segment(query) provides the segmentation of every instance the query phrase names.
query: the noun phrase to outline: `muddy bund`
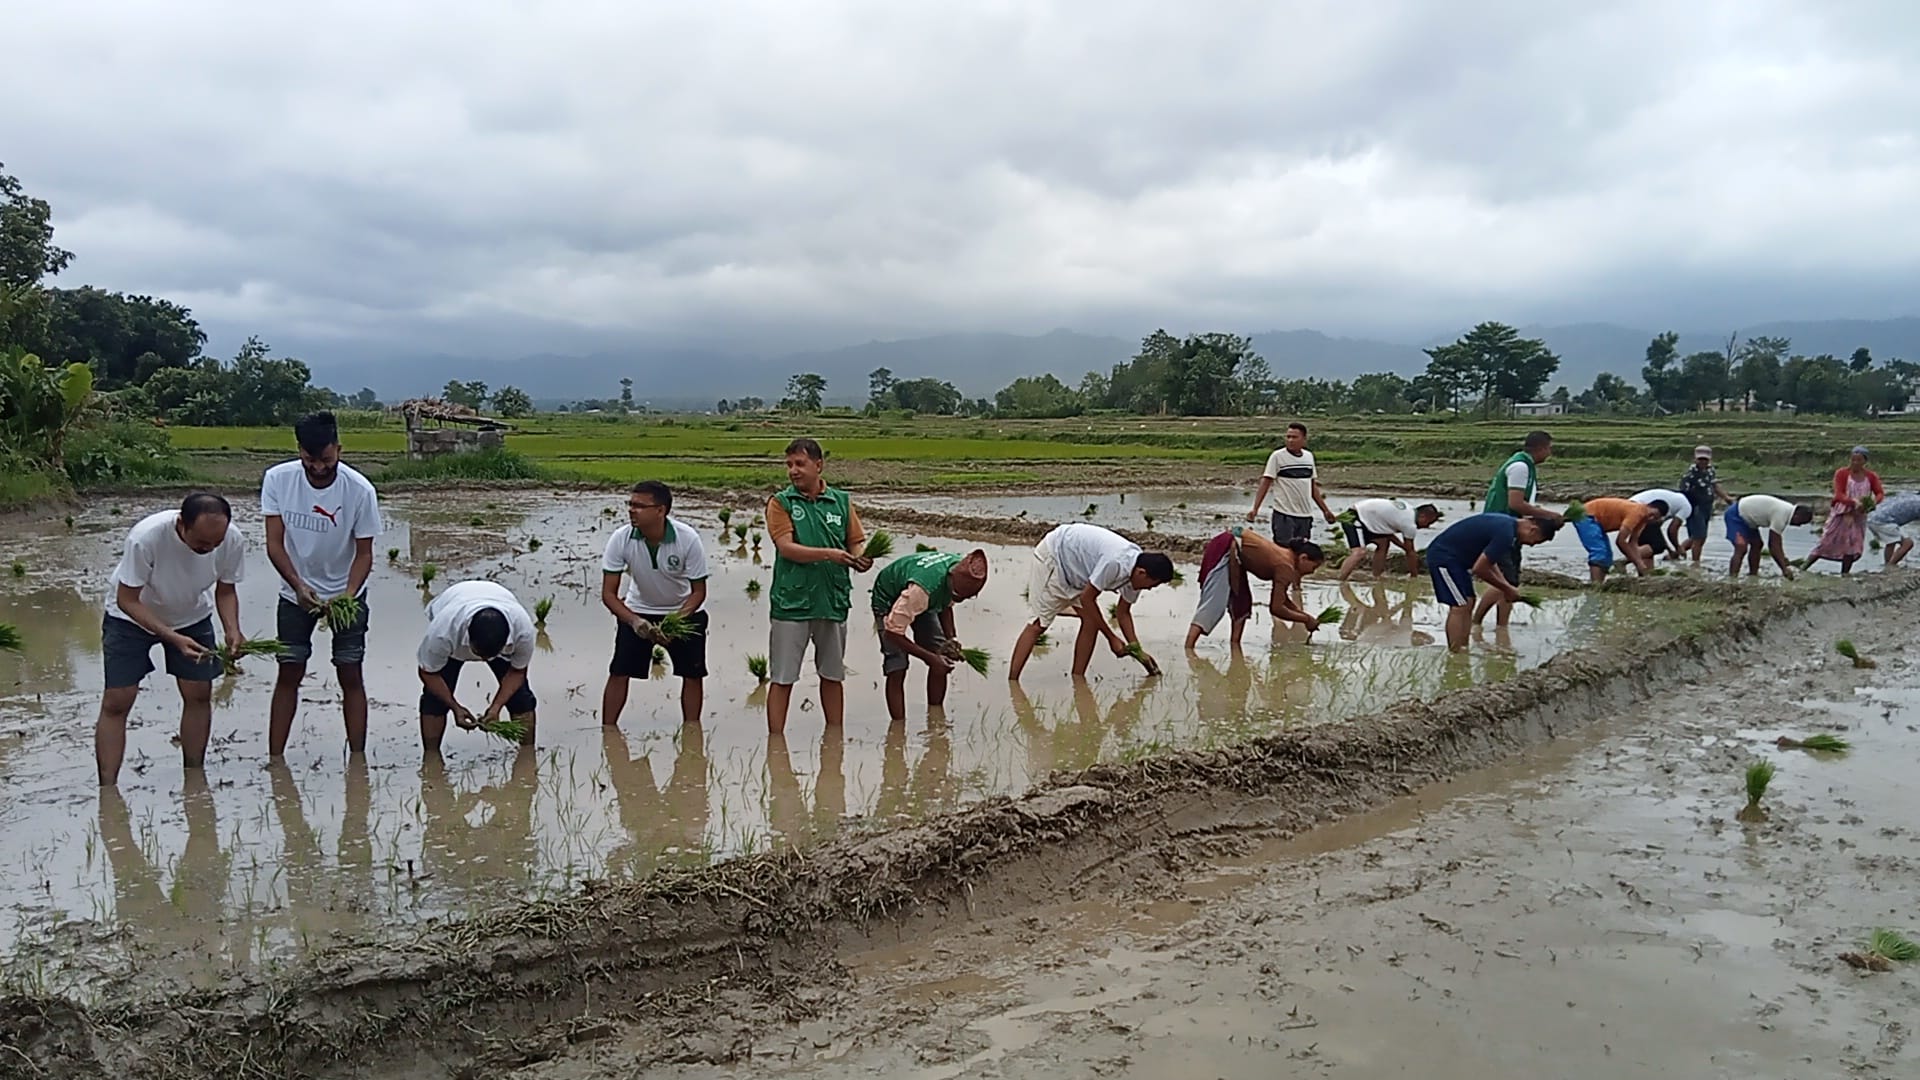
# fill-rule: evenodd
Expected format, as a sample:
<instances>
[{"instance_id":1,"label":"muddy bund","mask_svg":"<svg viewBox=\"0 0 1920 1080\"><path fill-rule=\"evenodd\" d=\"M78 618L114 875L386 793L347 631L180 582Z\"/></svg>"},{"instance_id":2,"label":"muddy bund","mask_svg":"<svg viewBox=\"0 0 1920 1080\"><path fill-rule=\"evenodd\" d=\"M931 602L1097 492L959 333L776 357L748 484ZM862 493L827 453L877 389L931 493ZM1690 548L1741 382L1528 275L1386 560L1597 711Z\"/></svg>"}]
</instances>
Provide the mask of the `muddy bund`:
<instances>
[{"instance_id":1,"label":"muddy bund","mask_svg":"<svg viewBox=\"0 0 1920 1080\"><path fill-rule=\"evenodd\" d=\"M203 773L182 774L172 686L152 675L134 712L119 790L102 793L92 777L102 591L126 528L151 506L95 507L72 523L22 527L8 548L25 570L0 583L0 619L24 629L26 651L0 657L0 898L5 987L0 1076L460 1076L571 1059L577 1047L617 1038L641 1043L608 1077L675 1060L729 1061L741 1048L660 1035L658 1025L721 1011L765 1029L814 1013L845 979L841 953L1097 891L1124 906L1142 881L1194 857L1191 844L1247 833L1286 836L1365 811L1628 708L1718 659L1754 651L1767 630L1816 607L1904 596L1905 574L1756 588L1674 576L1595 591L1560 590L1451 659L1426 578L1309 582L1306 607L1345 606L1342 624L1308 635L1254 618L1242 653L1227 649L1225 628L1182 653L1199 576L1190 544L1177 558L1187 580L1149 593L1135 615L1160 677L1098 651L1088 681L1069 679L1070 619L1014 687L1004 667L1020 622L1033 513L983 517L946 506L874 505L904 550L985 546L994 572L985 593L957 610L961 639L993 654L987 676L957 670L944 712L928 713L912 676L906 725L889 727L863 582L856 585L845 730L826 730L808 671L784 736L769 739L750 657L765 653L770 544L719 540L718 503L676 507L709 538L711 628L705 722L683 728L670 672L635 684L621 724L603 727L598 712L613 624L598 602L600 550L619 519L617 498L488 492L389 499L370 592L368 753L346 755L331 668L312 663L285 762L265 755L272 663L254 659L215 686L214 738ZM529 678L541 701L538 747L523 751L481 734L449 730L442 761L422 763L413 655L430 595L474 576L553 602ZM235 507L252 547L241 594L243 630L268 635L277 580L265 557L256 507ZM490 693L491 679L469 667L462 700Z\"/></svg>"}]
</instances>

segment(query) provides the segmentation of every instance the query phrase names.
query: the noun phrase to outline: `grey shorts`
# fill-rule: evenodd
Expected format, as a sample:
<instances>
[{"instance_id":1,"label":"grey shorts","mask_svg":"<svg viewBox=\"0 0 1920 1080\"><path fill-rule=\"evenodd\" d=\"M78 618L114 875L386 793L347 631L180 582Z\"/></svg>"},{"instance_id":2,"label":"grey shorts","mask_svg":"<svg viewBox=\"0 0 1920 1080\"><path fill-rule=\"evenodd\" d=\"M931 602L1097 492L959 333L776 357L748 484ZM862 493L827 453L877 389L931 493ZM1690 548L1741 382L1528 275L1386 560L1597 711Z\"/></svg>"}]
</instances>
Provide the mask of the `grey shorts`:
<instances>
[{"instance_id":1,"label":"grey shorts","mask_svg":"<svg viewBox=\"0 0 1920 1080\"><path fill-rule=\"evenodd\" d=\"M1272 512L1272 534L1276 543L1284 545L1291 539L1311 540L1313 529L1313 519L1309 517L1288 515L1276 511Z\"/></svg>"},{"instance_id":2,"label":"grey shorts","mask_svg":"<svg viewBox=\"0 0 1920 1080\"><path fill-rule=\"evenodd\" d=\"M182 681L211 682L221 674L220 661L211 657L196 664L178 650L131 621L103 614L102 649L106 690L137 687L154 668L150 652L156 644L163 647L166 673ZM216 644L211 617L186 627L178 628L178 632L210 649Z\"/></svg>"},{"instance_id":3,"label":"grey shorts","mask_svg":"<svg viewBox=\"0 0 1920 1080\"><path fill-rule=\"evenodd\" d=\"M947 641L937 613L927 611L916 617L910 628L913 638L921 647L936 652L940 651ZM883 660L883 675L891 675L909 670L912 659L911 655L898 647L885 634L883 628L884 616L876 614L874 622Z\"/></svg>"},{"instance_id":4,"label":"grey shorts","mask_svg":"<svg viewBox=\"0 0 1920 1080\"><path fill-rule=\"evenodd\" d=\"M1203 634L1211 633L1228 611L1231 592L1231 577L1226 558L1220 558L1202 580L1199 600L1192 618L1192 624L1200 628Z\"/></svg>"},{"instance_id":5,"label":"grey shorts","mask_svg":"<svg viewBox=\"0 0 1920 1080\"><path fill-rule=\"evenodd\" d=\"M312 638L321 618L319 614L307 612L294 602L281 596L275 613L278 639L287 646L287 651L281 659L281 663L303 665L312 657ZM369 611L365 593L360 598L359 614L354 624L346 630L331 631L331 659L335 666L354 666L363 664L366 654L366 641L369 623Z\"/></svg>"},{"instance_id":6,"label":"grey shorts","mask_svg":"<svg viewBox=\"0 0 1920 1080\"><path fill-rule=\"evenodd\" d=\"M813 647L816 672L823 681L842 682L845 678L846 623L842 620L815 619L803 621L773 620L770 631L769 682L780 685L793 685L799 681L802 663L809 644Z\"/></svg>"}]
</instances>

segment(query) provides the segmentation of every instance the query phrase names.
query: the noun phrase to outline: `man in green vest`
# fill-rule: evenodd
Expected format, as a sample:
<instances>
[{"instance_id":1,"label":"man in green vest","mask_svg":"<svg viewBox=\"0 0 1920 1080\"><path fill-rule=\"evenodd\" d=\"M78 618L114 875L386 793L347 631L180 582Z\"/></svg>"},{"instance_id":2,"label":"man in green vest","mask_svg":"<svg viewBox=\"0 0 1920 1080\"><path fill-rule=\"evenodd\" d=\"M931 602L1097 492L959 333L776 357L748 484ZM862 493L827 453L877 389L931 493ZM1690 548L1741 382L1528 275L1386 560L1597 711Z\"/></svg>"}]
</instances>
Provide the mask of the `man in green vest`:
<instances>
[{"instance_id":1,"label":"man in green vest","mask_svg":"<svg viewBox=\"0 0 1920 1080\"><path fill-rule=\"evenodd\" d=\"M898 558L877 574L870 599L881 647L886 700L891 724L899 725L905 721L905 680L913 657L927 664L927 700L930 710L943 707L949 673L962 654L952 606L979 594L987 581L988 563L985 551L977 549L965 555L936 552L920 552Z\"/></svg>"},{"instance_id":2,"label":"man in green vest","mask_svg":"<svg viewBox=\"0 0 1920 1080\"><path fill-rule=\"evenodd\" d=\"M1483 510L1489 513L1504 513L1518 518L1537 517L1549 519L1558 524L1564 523L1561 514L1537 506L1537 467L1553 454L1553 440L1548 432L1536 429L1525 437L1522 450L1515 453L1502 464L1490 481ZM1491 608L1498 607L1497 626L1508 626L1513 603L1501 590L1490 590L1480 600L1473 616L1474 622L1479 624ZM1506 578L1516 589L1520 583L1520 544L1511 547L1498 566Z\"/></svg>"},{"instance_id":3,"label":"man in green vest","mask_svg":"<svg viewBox=\"0 0 1920 1080\"><path fill-rule=\"evenodd\" d=\"M786 448L786 466L790 485L770 498L765 512L768 534L776 545L771 590L771 618L767 710L769 733L783 733L794 684L798 681L804 655L811 644L820 685L820 702L826 724L836 728L844 719L846 621L851 601L850 571L865 572L873 563L861 554L867 538L846 492L825 485L823 449L814 438L797 438Z\"/></svg>"}]
</instances>

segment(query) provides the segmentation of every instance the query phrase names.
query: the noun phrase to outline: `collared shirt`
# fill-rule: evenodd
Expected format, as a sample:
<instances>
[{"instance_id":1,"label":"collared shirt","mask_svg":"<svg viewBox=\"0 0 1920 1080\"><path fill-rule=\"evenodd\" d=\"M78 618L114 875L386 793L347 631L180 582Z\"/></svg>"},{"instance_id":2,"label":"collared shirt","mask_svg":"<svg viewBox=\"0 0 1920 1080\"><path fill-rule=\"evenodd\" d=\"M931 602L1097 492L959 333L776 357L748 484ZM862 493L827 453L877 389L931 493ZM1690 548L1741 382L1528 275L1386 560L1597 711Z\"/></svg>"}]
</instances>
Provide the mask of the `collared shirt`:
<instances>
[{"instance_id":1,"label":"collared shirt","mask_svg":"<svg viewBox=\"0 0 1920 1080\"><path fill-rule=\"evenodd\" d=\"M608 537L603 562L603 571L610 574L625 573L629 577L624 600L629 609L642 616L658 616L678 611L691 594L693 583L706 580L709 574L702 538L695 529L684 522L668 516L660 545L648 543L635 527L623 527Z\"/></svg>"}]
</instances>

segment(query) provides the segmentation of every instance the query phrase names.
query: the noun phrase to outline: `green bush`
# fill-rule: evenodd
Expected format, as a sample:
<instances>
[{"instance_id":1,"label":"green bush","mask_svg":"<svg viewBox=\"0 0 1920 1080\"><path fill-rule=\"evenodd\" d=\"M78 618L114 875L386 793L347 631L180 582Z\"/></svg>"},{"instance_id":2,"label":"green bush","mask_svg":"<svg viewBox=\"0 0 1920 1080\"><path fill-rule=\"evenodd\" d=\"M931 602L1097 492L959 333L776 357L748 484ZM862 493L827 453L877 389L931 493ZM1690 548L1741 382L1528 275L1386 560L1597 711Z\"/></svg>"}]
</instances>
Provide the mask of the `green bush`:
<instances>
[{"instance_id":1,"label":"green bush","mask_svg":"<svg viewBox=\"0 0 1920 1080\"><path fill-rule=\"evenodd\" d=\"M189 478L188 472L175 455L165 431L137 421L112 421L78 427L71 432L66 443L64 461L67 480L76 491L102 487L183 481Z\"/></svg>"},{"instance_id":2,"label":"green bush","mask_svg":"<svg viewBox=\"0 0 1920 1080\"><path fill-rule=\"evenodd\" d=\"M487 449L473 452L446 454L423 461L397 460L388 465L377 477L380 481L444 479L494 481L539 480L550 478L548 472L523 455L508 449Z\"/></svg>"}]
</instances>

